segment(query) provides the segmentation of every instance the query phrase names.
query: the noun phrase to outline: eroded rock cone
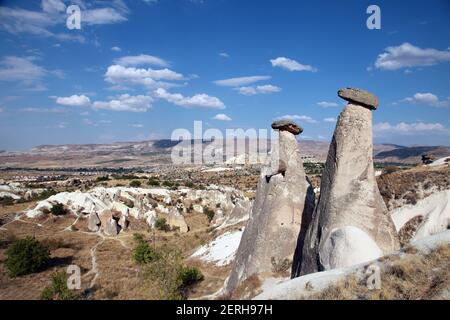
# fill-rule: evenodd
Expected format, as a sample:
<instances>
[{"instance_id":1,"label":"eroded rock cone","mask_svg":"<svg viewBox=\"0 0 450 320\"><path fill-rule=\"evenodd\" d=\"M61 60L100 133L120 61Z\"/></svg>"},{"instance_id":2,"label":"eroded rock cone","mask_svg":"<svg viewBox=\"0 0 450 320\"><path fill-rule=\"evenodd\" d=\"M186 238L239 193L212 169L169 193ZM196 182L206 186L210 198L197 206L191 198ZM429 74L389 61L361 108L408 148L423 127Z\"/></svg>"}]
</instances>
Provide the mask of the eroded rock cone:
<instances>
[{"instance_id":1,"label":"eroded rock cone","mask_svg":"<svg viewBox=\"0 0 450 320\"><path fill-rule=\"evenodd\" d=\"M233 263L232 270L225 286L225 292L230 293L238 287L245 288L247 284L246 280L253 276L257 277L261 283L267 278L279 276L285 273L289 274L298 237L301 229L306 229L314 208L314 191L305 174L296 138L293 132L299 132L298 127L295 123L284 123L279 129L279 142L272 150L270 161L262 170L252 210ZM286 167L283 174L279 173L280 163L284 163ZM268 182L266 176L271 176Z\"/></svg>"},{"instance_id":2,"label":"eroded rock cone","mask_svg":"<svg viewBox=\"0 0 450 320\"><path fill-rule=\"evenodd\" d=\"M352 265L375 259L398 248L399 246L395 229L379 191L375 178L373 162L372 111L376 106L368 108L366 104L362 105L355 102L362 97L367 98L364 103L370 103L376 100L372 94L358 90L357 96L351 96L353 90L345 89L347 100L351 101L340 114L331 144L322 178L321 189L321 194L313 216L313 220L309 227L302 252L302 257L299 264L293 268L293 276L295 276Z\"/></svg>"},{"instance_id":3,"label":"eroded rock cone","mask_svg":"<svg viewBox=\"0 0 450 320\"><path fill-rule=\"evenodd\" d=\"M98 216L97 212L93 211L89 214L88 219L88 230L93 232L97 232L100 228L101 224L101 222Z\"/></svg>"}]
</instances>

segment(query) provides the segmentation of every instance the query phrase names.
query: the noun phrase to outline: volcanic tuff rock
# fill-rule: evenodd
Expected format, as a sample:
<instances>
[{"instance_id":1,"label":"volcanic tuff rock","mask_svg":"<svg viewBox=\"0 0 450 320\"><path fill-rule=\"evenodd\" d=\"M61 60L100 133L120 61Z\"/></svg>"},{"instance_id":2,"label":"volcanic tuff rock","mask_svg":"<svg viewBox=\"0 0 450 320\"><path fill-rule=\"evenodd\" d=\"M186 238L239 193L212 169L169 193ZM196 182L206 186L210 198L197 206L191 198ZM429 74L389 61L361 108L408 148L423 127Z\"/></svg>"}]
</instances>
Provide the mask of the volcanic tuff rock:
<instances>
[{"instance_id":1,"label":"volcanic tuff rock","mask_svg":"<svg viewBox=\"0 0 450 320\"><path fill-rule=\"evenodd\" d=\"M270 276L277 272L273 268L272 262L281 263L288 262L288 268L291 263L296 246L296 241L301 229L306 228L314 207L314 194L313 189L305 174L295 135L289 131L281 130L279 134L279 143L273 148L270 161L262 170L256 194L256 198L233 264L231 273L225 286L225 292L231 292L252 275L256 275L261 280ZM280 160L286 164L285 175L280 174L274 175L267 183L266 175L278 171Z\"/></svg>"},{"instance_id":2,"label":"volcanic tuff rock","mask_svg":"<svg viewBox=\"0 0 450 320\"><path fill-rule=\"evenodd\" d=\"M287 131L295 135L301 134L304 130L298 125L294 122L286 119L282 119L272 123L271 127L276 130L285 131Z\"/></svg>"},{"instance_id":3,"label":"volcanic tuff rock","mask_svg":"<svg viewBox=\"0 0 450 320\"><path fill-rule=\"evenodd\" d=\"M374 110L378 108L378 98L371 93L364 90L353 88L345 88L338 91L338 96L347 101L355 104L364 106Z\"/></svg>"},{"instance_id":4,"label":"volcanic tuff rock","mask_svg":"<svg viewBox=\"0 0 450 320\"><path fill-rule=\"evenodd\" d=\"M99 218L97 213L94 211L93 211L89 214L88 219L88 230L93 232L97 232L100 228L101 222Z\"/></svg>"},{"instance_id":5,"label":"volcanic tuff rock","mask_svg":"<svg viewBox=\"0 0 450 320\"><path fill-rule=\"evenodd\" d=\"M343 267L364 262L392 252L399 247L398 240L395 229L379 191L375 178L373 162L372 121L372 111L351 101L340 114L329 151L322 179L321 194L313 216L313 220L309 227L302 252L301 263L293 268L293 276L297 276L320 271ZM345 89L346 96L349 91Z\"/></svg>"}]
</instances>

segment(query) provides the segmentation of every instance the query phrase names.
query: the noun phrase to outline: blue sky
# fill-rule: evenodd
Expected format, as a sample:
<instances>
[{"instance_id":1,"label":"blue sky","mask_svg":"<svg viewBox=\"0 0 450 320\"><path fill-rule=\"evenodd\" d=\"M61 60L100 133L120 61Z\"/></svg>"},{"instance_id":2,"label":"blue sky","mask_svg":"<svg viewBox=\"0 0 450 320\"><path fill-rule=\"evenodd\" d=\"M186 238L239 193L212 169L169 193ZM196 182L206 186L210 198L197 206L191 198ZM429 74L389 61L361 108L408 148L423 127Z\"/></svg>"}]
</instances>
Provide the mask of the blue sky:
<instances>
[{"instance_id":1,"label":"blue sky","mask_svg":"<svg viewBox=\"0 0 450 320\"><path fill-rule=\"evenodd\" d=\"M450 1L372 1L350 0L342 1L172 0L94 1L72 0L46 0L40 1L0 1L0 150L21 150L42 144L93 143L168 138L175 128L193 129L193 120L202 120L205 128L268 128L274 119L288 116L304 126L303 139L329 140L334 130L335 120L345 103L335 94L339 88L349 86L367 89L379 96L380 106L374 113L374 138L379 143L450 145ZM377 4L381 10L381 30L369 30L366 26L367 6ZM81 30L66 28L66 7L74 4L81 8Z\"/></svg>"}]
</instances>

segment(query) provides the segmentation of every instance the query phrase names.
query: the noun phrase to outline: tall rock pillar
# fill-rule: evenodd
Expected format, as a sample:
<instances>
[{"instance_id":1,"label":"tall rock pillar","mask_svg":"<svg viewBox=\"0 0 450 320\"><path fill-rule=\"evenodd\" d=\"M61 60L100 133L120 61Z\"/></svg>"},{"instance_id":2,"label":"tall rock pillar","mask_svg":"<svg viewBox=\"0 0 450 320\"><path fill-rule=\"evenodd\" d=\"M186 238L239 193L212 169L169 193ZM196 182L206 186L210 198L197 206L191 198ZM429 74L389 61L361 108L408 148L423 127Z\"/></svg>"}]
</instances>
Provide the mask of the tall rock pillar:
<instances>
[{"instance_id":1,"label":"tall rock pillar","mask_svg":"<svg viewBox=\"0 0 450 320\"><path fill-rule=\"evenodd\" d=\"M303 249L301 265L297 268L295 276L352 265L372 260L397 249L399 245L395 229L379 191L375 178L373 162L372 113L378 106L377 97L363 90L347 88L339 90L338 95L349 102L339 116L322 177L320 197L313 216L313 220L308 229Z\"/></svg>"},{"instance_id":2,"label":"tall rock pillar","mask_svg":"<svg viewBox=\"0 0 450 320\"><path fill-rule=\"evenodd\" d=\"M254 275L258 276L260 282L285 268L285 272L290 270L299 232L305 221L311 221L315 198L313 189L305 174L296 138L303 130L297 125L291 121L281 120L273 123L271 128L279 130L278 145L272 148L272 153L268 163L262 169L254 203L250 217L244 232L233 264L231 273L225 286L225 292L230 292L243 284L245 280Z\"/></svg>"}]
</instances>

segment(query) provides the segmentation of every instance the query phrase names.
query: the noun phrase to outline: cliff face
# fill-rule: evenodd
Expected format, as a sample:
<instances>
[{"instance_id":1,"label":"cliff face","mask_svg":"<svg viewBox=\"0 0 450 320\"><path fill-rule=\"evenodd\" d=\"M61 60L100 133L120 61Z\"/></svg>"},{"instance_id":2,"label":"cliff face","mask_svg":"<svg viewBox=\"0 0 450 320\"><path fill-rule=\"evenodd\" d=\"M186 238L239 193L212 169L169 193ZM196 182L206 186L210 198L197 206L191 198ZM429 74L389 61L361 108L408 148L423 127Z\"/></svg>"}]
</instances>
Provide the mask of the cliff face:
<instances>
[{"instance_id":1,"label":"cliff face","mask_svg":"<svg viewBox=\"0 0 450 320\"><path fill-rule=\"evenodd\" d=\"M297 244L297 239L301 229L305 229L311 218L314 205L314 192L305 174L295 135L289 131L280 129L279 144L272 152L270 162L262 170L252 211L237 252L230 276L227 281L225 289L229 292L235 289L251 276L256 275L261 280L281 271L288 271L293 259L294 252Z\"/></svg>"}]
</instances>

